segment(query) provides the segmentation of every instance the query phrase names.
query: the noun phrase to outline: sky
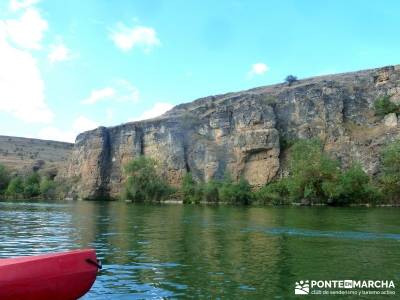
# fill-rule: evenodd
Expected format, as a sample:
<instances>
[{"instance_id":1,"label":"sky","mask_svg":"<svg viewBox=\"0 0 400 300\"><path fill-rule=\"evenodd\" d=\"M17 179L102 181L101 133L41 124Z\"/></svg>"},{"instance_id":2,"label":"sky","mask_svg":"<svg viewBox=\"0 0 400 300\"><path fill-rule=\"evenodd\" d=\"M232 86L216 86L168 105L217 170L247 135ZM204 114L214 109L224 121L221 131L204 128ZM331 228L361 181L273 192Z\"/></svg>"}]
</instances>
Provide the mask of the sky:
<instances>
[{"instance_id":1,"label":"sky","mask_svg":"<svg viewBox=\"0 0 400 300\"><path fill-rule=\"evenodd\" d=\"M201 97L235 91L282 82L291 73L299 78L378 67L400 63L400 1L338 0L334 1L304 0L257 1L253 0L206 0L198 1L176 0L67 0L0 0L0 135L7 135L56 140L73 142L78 133L101 126L112 126L127 122L155 117L177 105Z\"/></svg>"}]
</instances>

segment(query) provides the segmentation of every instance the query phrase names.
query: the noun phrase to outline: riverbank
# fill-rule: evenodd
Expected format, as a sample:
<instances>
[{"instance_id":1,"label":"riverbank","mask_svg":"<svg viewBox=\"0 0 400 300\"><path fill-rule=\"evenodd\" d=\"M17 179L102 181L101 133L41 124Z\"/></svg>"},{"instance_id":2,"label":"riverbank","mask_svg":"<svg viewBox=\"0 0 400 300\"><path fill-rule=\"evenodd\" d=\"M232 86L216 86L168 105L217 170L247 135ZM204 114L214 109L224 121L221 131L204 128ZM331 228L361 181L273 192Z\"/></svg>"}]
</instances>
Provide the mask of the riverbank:
<instances>
[{"instance_id":1,"label":"riverbank","mask_svg":"<svg viewBox=\"0 0 400 300\"><path fill-rule=\"evenodd\" d=\"M25 202L43 202L43 201L47 202L51 201L58 202L122 202L128 204L135 204L158 205L168 205L191 206L213 206L248 207L332 207L365 208L400 208L400 204L396 203L392 204L385 204L363 203L354 204L338 206L331 205L324 203L305 204L300 202L295 202L283 204L267 204L253 203L245 205L246 204L234 204L227 202L210 202L202 201L198 203L186 203L182 200L177 199L173 199L157 202L135 202L131 200L88 200L67 198L63 199L44 199L39 197L29 198L22 198L16 199L10 198L0 197L0 201L4 202L12 200L12 201Z\"/></svg>"},{"instance_id":2,"label":"riverbank","mask_svg":"<svg viewBox=\"0 0 400 300\"><path fill-rule=\"evenodd\" d=\"M346 205L340 206L336 206L323 203L308 204L298 203L300 202L295 202L288 204L263 204L253 203L249 205L237 204L233 204L226 202L220 202L216 203L212 202L202 202L195 204L193 203L187 204L182 200L167 200L158 203L162 204L166 204L189 205L209 205L213 206L217 205L236 206L264 207L363 207L367 208L382 207L388 207L399 208L400 204L396 203L397 204L383 204L363 203ZM126 203L134 203L130 200L126 201Z\"/></svg>"}]
</instances>

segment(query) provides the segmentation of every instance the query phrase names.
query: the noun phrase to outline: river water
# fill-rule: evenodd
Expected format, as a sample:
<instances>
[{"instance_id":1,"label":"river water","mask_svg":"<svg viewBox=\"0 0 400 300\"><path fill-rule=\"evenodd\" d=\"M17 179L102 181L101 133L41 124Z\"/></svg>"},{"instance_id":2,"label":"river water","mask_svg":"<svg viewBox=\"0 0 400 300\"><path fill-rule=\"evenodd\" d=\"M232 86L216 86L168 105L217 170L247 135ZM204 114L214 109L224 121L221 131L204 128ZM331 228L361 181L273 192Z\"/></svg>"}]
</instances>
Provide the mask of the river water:
<instances>
[{"instance_id":1,"label":"river water","mask_svg":"<svg viewBox=\"0 0 400 300\"><path fill-rule=\"evenodd\" d=\"M95 247L104 267L91 290L83 299L150 299L173 298L252 299L295 299L294 286L296 281L308 279L325 280L345 279L364 280L394 280L400 286L400 209L386 208L362 208L250 207L161 205L138 205L119 202L44 202L13 201L0 203L0 258L27 255L87 247ZM365 299L380 299L376 296L366 296Z\"/></svg>"}]
</instances>

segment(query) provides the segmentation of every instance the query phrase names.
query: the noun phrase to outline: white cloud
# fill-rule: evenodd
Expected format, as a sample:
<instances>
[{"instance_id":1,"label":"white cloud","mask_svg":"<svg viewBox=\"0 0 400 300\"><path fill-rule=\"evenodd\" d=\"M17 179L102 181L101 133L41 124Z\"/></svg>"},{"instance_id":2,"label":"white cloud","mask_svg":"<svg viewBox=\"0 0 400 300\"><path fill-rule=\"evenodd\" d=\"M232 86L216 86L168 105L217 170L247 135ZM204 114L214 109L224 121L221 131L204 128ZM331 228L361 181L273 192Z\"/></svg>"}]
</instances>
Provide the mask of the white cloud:
<instances>
[{"instance_id":1,"label":"white cloud","mask_svg":"<svg viewBox=\"0 0 400 300\"><path fill-rule=\"evenodd\" d=\"M39 2L39 0L20 0L22 1L15 0L11 0L9 6L12 11L16 11L20 9L24 9L29 7Z\"/></svg>"},{"instance_id":2,"label":"white cloud","mask_svg":"<svg viewBox=\"0 0 400 300\"><path fill-rule=\"evenodd\" d=\"M265 64L260 62L252 65L250 70L247 75L249 79L250 78L251 78L258 75L262 75L269 71L269 67Z\"/></svg>"},{"instance_id":3,"label":"white cloud","mask_svg":"<svg viewBox=\"0 0 400 300\"><path fill-rule=\"evenodd\" d=\"M82 104L94 104L100 101L114 96L116 94L115 93L114 89L110 87L106 87L106 88L95 90L92 91L89 97L81 101Z\"/></svg>"},{"instance_id":4,"label":"white cloud","mask_svg":"<svg viewBox=\"0 0 400 300\"><path fill-rule=\"evenodd\" d=\"M0 20L0 111L8 113L21 120L32 123L51 123L54 117L53 113L46 104L44 92L45 87L37 62L29 50L40 48L43 35L43 31L47 29L47 23L35 9L27 8L19 19ZM25 8L29 3L32 4L35 2L24 1L23 3Z\"/></svg>"},{"instance_id":5,"label":"white cloud","mask_svg":"<svg viewBox=\"0 0 400 300\"><path fill-rule=\"evenodd\" d=\"M128 51L135 47L140 47L146 52L150 51L153 47L161 45L161 43L157 36L156 30L150 27L138 26L134 26L133 28L129 28L124 25L120 23L117 28L112 31L110 36L113 41L115 45L123 51Z\"/></svg>"},{"instance_id":6,"label":"white cloud","mask_svg":"<svg viewBox=\"0 0 400 300\"><path fill-rule=\"evenodd\" d=\"M120 79L115 81L115 88L118 92L118 94L116 98L117 101L124 102L130 102L135 103L139 102L140 98L140 94L139 90L128 81L123 79Z\"/></svg>"},{"instance_id":7,"label":"white cloud","mask_svg":"<svg viewBox=\"0 0 400 300\"><path fill-rule=\"evenodd\" d=\"M89 97L81 101L82 104L94 104L100 101L105 100L111 100L119 102L129 102L136 103L139 101L140 95L139 90L128 81L120 79L115 81L112 87L107 87L91 91L91 93Z\"/></svg>"},{"instance_id":8,"label":"white cloud","mask_svg":"<svg viewBox=\"0 0 400 300\"><path fill-rule=\"evenodd\" d=\"M129 121L137 121L149 119L157 117L163 114L174 107L172 104L164 102L158 102L154 104L152 108L148 110L143 112L138 118L134 118Z\"/></svg>"},{"instance_id":9,"label":"white cloud","mask_svg":"<svg viewBox=\"0 0 400 300\"><path fill-rule=\"evenodd\" d=\"M23 48L30 49L41 49L41 42L43 38L44 33L48 28L48 24L46 20L42 18L40 14L37 10L32 8L27 8L19 19L12 19L0 21L0 27L2 27L5 32L10 40L18 46Z\"/></svg>"},{"instance_id":10,"label":"white cloud","mask_svg":"<svg viewBox=\"0 0 400 300\"><path fill-rule=\"evenodd\" d=\"M48 55L48 58L51 64L52 63L59 62L68 60L71 58L69 49L63 44L61 43L57 44L55 44L50 46L50 51Z\"/></svg>"},{"instance_id":11,"label":"white cloud","mask_svg":"<svg viewBox=\"0 0 400 300\"><path fill-rule=\"evenodd\" d=\"M112 108L108 108L107 110L106 108L106 118L107 122L111 122L113 120L114 116L114 110Z\"/></svg>"},{"instance_id":12,"label":"white cloud","mask_svg":"<svg viewBox=\"0 0 400 300\"><path fill-rule=\"evenodd\" d=\"M97 128L99 126L98 123L83 116L79 116L73 123L72 127L75 132L80 133L89 130Z\"/></svg>"},{"instance_id":13,"label":"white cloud","mask_svg":"<svg viewBox=\"0 0 400 300\"><path fill-rule=\"evenodd\" d=\"M74 142L76 136L73 131L63 131L56 127L50 126L44 128L40 130L37 136L37 138L47 140L51 140L69 142Z\"/></svg>"},{"instance_id":14,"label":"white cloud","mask_svg":"<svg viewBox=\"0 0 400 300\"><path fill-rule=\"evenodd\" d=\"M0 37L0 111L9 113L21 120L28 122L49 123L53 120L53 113L48 107L45 101L44 90L44 84L36 61L28 51L18 49L12 46Z\"/></svg>"},{"instance_id":15,"label":"white cloud","mask_svg":"<svg viewBox=\"0 0 400 300\"><path fill-rule=\"evenodd\" d=\"M76 137L80 133L97 128L99 126L98 123L83 116L79 116L79 117L75 119L71 126L71 130L62 130L56 127L52 126L46 127L40 130L37 136L39 139L54 140L69 142L74 142Z\"/></svg>"}]
</instances>

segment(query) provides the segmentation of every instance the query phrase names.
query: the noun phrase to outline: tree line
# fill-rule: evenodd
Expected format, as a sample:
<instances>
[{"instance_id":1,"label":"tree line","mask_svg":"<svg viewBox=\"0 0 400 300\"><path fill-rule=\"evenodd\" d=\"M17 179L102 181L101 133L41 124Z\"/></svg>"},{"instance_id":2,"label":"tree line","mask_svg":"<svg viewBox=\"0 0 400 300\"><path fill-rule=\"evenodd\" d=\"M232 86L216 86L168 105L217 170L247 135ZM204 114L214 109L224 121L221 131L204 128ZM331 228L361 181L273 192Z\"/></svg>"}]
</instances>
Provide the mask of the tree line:
<instances>
[{"instance_id":1,"label":"tree line","mask_svg":"<svg viewBox=\"0 0 400 300\"><path fill-rule=\"evenodd\" d=\"M172 188L163 177L157 173L156 162L150 158L141 157L128 163L125 167L126 182L122 198L131 200L135 202L157 202L171 198L181 199L185 203L199 203L203 202L212 203L248 204L252 203L274 205L284 205L293 203L339 205L364 204L395 204L399 201L400 189L400 141L395 142L386 147L382 153L382 168L377 178L372 178L364 171L359 163L355 162L346 169L342 169L338 160L331 157L323 151L323 143L318 139L298 140L289 147L289 175L275 180L255 191L244 178L234 181L228 172L223 179L219 180L212 179L207 182L196 181L190 172L185 175L179 188Z\"/></svg>"},{"instance_id":2,"label":"tree line","mask_svg":"<svg viewBox=\"0 0 400 300\"><path fill-rule=\"evenodd\" d=\"M245 178L234 180L227 171L221 180L213 179L206 182L197 180L191 173L186 173L179 187L173 187L167 183L166 179L157 172L157 161L143 156L129 162L124 168L125 182L120 198L137 202L159 202L169 199L177 199L186 204L209 203L280 205L288 205L293 203L339 205L364 204L400 204L400 141L396 141L385 147L381 154L381 168L378 175L373 178L364 171L359 163L355 162L346 169L342 169L339 161L323 151L323 143L317 139L293 141L289 146L288 176L277 178L273 181L258 189L253 189ZM19 174L12 174L5 166L0 164L0 198L27 199L31 198L64 199L68 191L68 184L55 181L53 177L34 171L23 175Z\"/></svg>"},{"instance_id":3,"label":"tree line","mask_svg":"<svg viewBox=\"0 0 400 300\"><path fill-rule=\"evenodd\" d=\"M65 184L54 181L55 177L41 174L37 171L31 171L24 174L20 174L14 173L7 169L4 165L0 164L0 198L25 199L39 198L50 199L63 199L68 190Z\"/></svg>"}]
</instances>

